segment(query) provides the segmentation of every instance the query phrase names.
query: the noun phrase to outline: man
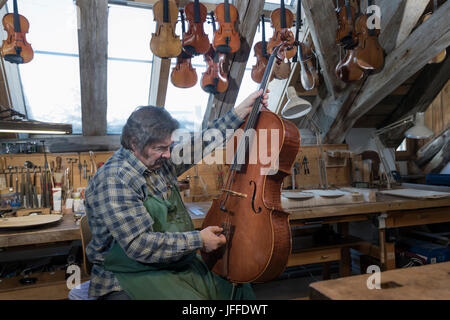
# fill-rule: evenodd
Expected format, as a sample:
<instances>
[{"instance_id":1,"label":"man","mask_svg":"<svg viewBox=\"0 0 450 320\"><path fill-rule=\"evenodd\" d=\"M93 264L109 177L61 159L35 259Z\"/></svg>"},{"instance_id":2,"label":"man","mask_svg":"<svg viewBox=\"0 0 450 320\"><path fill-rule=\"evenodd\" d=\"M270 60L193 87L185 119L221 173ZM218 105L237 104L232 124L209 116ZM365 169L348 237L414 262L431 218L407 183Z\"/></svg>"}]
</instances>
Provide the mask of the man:
<instances>
[{"instance_id":1,"label":"man","mask_svg":"<svg viewBox=\"0 0 450 320\"><path fill-rule=\"evenodd\" d=\"M193 165L175 165L171 160L172 134L178 127L178 122L163 108L149 106L139 108L132 113L122 131L121 142L122 147L98 170L86 189L86 211L93 238L86 248L87 257L93 264L89 296L108 300L133 299L226 299L230 297L232 285L227 281L211 273L196 252L199 249L209 253L227 242L219 226L211 226L200 231L194 230L192 222L186 209L182 203L177 185L177 176ZM225 129L238 129L250 111L256 98L262 95L262 89L252 94L238 106L219 119L215 120L211 127L220 130L225 138ZM237 298L255 298L249 285L240 287ZM262 98L262 106L267 106L268 94ZM191 137L190 144L195 145L195 138ZM211 143L203 143L204 148Z\"/></svg>"}]
</instances>

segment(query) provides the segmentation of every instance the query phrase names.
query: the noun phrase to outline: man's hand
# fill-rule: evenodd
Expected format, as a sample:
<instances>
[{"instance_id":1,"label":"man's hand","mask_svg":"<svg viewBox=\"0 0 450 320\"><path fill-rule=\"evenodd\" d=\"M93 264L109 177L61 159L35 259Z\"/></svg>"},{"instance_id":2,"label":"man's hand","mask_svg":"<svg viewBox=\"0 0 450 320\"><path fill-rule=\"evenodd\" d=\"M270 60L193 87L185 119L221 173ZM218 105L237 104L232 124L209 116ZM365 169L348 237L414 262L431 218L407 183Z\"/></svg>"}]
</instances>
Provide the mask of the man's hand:
<instances>
[{"instance_id":1,"label":"man's hand","mask_svg":"<svg viewBox=\"0 0 450 320\"><path fill-rule=\"evenodd\" d=\"M240 119L244 120L246 116L250 113L254 103L257 98L262 95L263 91L263 89L259 89L261 90L256 91L249 96L234 109L236 113ZM262 104L265 108L266 107L268 106L268 96L269 90L267 89L265 94L262 100Z\"/></svg>"},{"instance_id":2,"label":"man's hand","mask_svg":"<svg viewBox=\"0 0 450 320\"><path fill-rule=\"evenodd\" d=\"M200 231L201 237L202 237L203 245L202 251L207 252L207 253L213 251L217 249L226 243L226 239L224 235L220 233L224 230L223 229L217 226L210 226Z\"/></svg>"}]
</instances>

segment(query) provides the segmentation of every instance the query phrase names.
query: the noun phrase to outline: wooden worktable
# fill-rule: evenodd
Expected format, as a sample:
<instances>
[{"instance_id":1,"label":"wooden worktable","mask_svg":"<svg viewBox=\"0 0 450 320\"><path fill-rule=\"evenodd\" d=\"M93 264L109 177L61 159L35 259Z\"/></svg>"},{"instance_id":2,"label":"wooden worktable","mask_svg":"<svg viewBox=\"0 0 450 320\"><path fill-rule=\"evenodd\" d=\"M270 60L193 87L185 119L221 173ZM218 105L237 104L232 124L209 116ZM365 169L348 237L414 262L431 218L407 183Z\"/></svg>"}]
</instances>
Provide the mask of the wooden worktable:
<instances>
[{"instance_id":1,"label":"wooden worktable","mask_svg":"<svg viewBox=\"0 0 450 320\"><path fill-rule=\"evenodd\" d=\"M379 213L396 212L423 209L432 208L447 207L450 222L450 198L418 200L392 196L377 194L377 202L350 204L342 204L331 206L320 206L308 208L302 208L285 210L290 214L290 221L301 220L306 220L326 218L334 218L355 215L361 215L375 213ZM195 203L185 203L188 209L193 206L202 208L206 213L212 202L197 202ZM195 227L200 227L203 221L205 215L197 215L191 214Z\"/></svg>"},{"instance_id":2,"label":"wooden worktable","mask_svg":"<svg viewBox=\"0 0 450 320\"><path fill-rule=\"evenodd\" d=\"M79 225L76 224L74 218L74 214L65 214L61 220L53 224L24 230L0 230L0 247L9 247L57 242L77 240L81 239Z\"/></svg>"},{"instance_id":3,"label":"wooden worktable","mask_svg":"<svg viewBox=\"0 0 450 320\"><path fill-rule=\"evenodd\" d=\"M381 289L369 289L367 286L367 279L373 274L368 274L317 282L310 284L310 299L317 299L348 300L450 300L450 262L443 262L441 263L433 264L422 266L385 271L380 273Z\"/></svg>"}]
</instances>

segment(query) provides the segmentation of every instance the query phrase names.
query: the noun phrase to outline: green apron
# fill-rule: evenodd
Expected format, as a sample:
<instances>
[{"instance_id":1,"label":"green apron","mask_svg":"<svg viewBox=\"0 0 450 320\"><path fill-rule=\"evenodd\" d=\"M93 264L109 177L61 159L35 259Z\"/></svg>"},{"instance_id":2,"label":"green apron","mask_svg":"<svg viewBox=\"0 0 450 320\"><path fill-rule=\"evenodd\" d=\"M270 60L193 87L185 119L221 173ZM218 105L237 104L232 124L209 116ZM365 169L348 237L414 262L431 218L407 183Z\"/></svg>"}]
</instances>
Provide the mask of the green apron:
<instances>
[{"instance_id":1,"label":"green apron","mask_svg":"<svg viewBox=\"0 0 450 320\"><path fill-rule=\"evenodd\" d=\"M161 263L145 264L129 258L118 243L115 242L105 258L104 265L105 270L113 272L122 288L131 298L140 300L147 299L156 300L160 299L164 300L168 299L199 300L217 299L224 300L231 298L233 285L229 281L210 272L208 268L199 255L194 252L186 255L175 263L165 264ZM168 201L154 196L149 196L143 204L154 221L153 232L185 232L195 230L192 221L183 203L177 187L172 185L172 191ZM235 299L255 299L255 295L249 283L237 286Z\"/></svg>"}]
</instances>

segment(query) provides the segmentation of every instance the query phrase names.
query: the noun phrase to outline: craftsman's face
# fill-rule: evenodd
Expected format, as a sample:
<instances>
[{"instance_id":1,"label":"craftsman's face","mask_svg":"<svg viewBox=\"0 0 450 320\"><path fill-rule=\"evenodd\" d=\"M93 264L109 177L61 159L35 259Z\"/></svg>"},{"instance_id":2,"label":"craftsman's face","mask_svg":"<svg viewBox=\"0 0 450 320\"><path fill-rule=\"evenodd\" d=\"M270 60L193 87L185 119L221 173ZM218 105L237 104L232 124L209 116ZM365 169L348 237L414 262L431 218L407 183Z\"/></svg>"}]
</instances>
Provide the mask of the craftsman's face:
<instances>
[{"instance_id":1,"label":"craftsman's face","mask_svg":"<svg viewBox=\"0 0 450 320\"><path fill-rule=\"evenodd\" d=\"M154 170L160 168L165 160L170 158L171 154L170 153L170 148L173 142L173 141L170 135L169 137L159 142L149 145L145 147L142 153L136 150L133 151L137 158L150 170Z\"/></svg>"}]
</instances>

